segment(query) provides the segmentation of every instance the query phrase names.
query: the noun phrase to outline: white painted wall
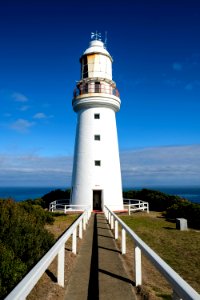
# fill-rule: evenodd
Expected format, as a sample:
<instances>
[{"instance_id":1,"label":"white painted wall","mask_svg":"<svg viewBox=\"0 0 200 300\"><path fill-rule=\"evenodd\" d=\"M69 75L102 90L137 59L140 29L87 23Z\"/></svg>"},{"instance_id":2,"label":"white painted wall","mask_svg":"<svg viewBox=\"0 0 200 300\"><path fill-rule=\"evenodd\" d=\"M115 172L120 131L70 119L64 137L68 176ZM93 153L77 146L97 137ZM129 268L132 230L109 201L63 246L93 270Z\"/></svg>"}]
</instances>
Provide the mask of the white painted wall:
<instances>
[{"instance_id":1,"label":"white painted wall","mask_svg":"<svg viewBox=\"0 0 200 300\"><path fill-rule=\"evenodd\" d=\"M93 205L93 190L103 190L103 204L114 210L119 210L123 209L122 190L120 165L119 156L117 133L115 114L114 110L110 108L98 107L83 109L78 112L76 139L75 145L74 160L72 184L73 189L72 198L72 203L77 205L81 204ZM94 160L101 160L101 166L94 166ZM94 140L94 134L99 134L101 139L100 141ZM94 119L94 113L100 113L100 119Z\"/></svg>"}]
</instances>

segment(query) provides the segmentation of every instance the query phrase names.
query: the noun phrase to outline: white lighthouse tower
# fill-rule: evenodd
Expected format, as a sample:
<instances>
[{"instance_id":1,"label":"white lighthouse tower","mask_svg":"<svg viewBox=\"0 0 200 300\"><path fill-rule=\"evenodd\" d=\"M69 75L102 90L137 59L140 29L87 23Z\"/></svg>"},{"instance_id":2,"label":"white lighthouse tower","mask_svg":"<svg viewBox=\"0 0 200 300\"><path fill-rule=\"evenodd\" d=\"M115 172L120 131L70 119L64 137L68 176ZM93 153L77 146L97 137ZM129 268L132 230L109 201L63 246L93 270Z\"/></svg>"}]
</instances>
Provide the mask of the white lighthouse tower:
<instances>
[{"instance_id":1,"label":"white lighthouse tower","mask_svg":"<svg viewBox=\"0 0 200 300\"><path fill-rule=\"evenodd\" d=\"M77 114L77 124L74 157L72 181L72 186L71 203L75 205L89 205L92 210L103 210L104 204L113 210L123 210L122 186L117 133L115 113L120 110L120 100L116 85L112 78L112 58L106 49L103 42L99 38L99 33L93 34L95 39L91 41L89 47L83 54L80 59L81 67L81 79L77 84L72 102L73 109Z\"/></svg>"}]
</instances>

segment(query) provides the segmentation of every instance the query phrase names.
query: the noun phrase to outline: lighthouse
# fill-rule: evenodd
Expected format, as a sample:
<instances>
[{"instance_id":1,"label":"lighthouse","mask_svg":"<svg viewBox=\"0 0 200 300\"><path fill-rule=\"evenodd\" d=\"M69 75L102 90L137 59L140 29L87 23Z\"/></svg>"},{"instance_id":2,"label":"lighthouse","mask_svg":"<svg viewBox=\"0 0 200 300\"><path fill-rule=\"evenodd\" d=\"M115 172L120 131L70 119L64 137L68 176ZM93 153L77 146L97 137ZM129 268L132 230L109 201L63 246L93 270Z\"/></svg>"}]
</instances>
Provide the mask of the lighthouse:
<instances>
[{"instance_id":1,"label":"lighthouse","mask_svg":"<svg viewBox=\"0 0 200 300\"><path fill-rule=\"evenodd\" d=\"M119 97L119 93L116 87L116 83L112 79L112 65L113 59L106 49L104 44L100 39L97 32L90 42L89 46L80 58L81 70L81 77L75 88L72 103L73 109L77 114L77 123L72 177L71 198L71 204L83 206L87 205L93 210L103 210L104 205L115 211L123 210L122 186L116 121L115 113L119 111L121 102Z\"/></svg>"}]
</instances>

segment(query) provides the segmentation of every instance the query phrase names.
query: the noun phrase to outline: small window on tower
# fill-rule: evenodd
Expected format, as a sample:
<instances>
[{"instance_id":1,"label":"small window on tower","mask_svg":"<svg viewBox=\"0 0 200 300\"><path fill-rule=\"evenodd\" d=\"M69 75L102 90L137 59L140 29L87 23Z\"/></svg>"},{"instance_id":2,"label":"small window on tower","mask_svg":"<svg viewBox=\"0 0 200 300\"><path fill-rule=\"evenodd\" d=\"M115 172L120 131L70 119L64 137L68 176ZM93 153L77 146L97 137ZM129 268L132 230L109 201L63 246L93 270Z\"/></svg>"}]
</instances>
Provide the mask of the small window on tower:
<instances>
[{"instance_id":1,"label":"small window on tower","mask_svg":"<svg viewBox=\"0 0 200 300\"><path fill-rule=\"evenodd\" d=\"M95 160L95 166L101 166L101 161L99 160Z\"/></svg>"},{"instance_id":2,"label":"small window on tower","mask_svg":"<svg viewBox=\"0 0 200 300\"><path fill-rule=\"evenodd\" d=\"M94 114L94 119L100 119L100 114Z\"/></svg>"},{"instance_id":3,"label":"small window on tower","mask_svg":"<svg viewBox=\"0 0 200 300\"><path fill-rule=\"evenodd\" d=\"M100 135L94 135L94 140L99 141L100 141Z\"/></svg>"},{"instance_id":4,"label":"small window on tower","mask_svg":"<svg viewBox=\"0 0 200 300\"><path fill-rule=\"evenodd\" d=\"M82 60L82 78L87 78L88 76L88 65L87 58L85 55Z\"/></svg>"}]
</instances>

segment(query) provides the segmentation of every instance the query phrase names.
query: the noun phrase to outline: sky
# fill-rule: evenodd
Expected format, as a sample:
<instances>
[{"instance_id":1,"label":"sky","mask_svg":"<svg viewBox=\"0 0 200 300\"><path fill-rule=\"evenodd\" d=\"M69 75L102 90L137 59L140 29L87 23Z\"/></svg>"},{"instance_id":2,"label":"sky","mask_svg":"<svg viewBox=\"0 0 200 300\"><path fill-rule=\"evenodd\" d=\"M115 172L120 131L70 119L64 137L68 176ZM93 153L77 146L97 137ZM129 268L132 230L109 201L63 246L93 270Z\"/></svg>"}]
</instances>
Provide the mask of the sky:
<instances>
[{"instance_id":1,"label":"sky","mask_svg":"<svg viewBox=\"0 0 200 300\"><path fill-rule=\"evenodd\" d=\"M70 186L76 125L76 115L73 111L71 103L74 88L80 77L80 67L79 58L88 47L92 31L102 32L103 42L107 30L107 49L113 58L113 78L120 92L121 110L116 114L123 185L125 187L141 187L175 185L183 186L200 185L200 41L199 37L200 27L200 1L160 0L136 0L112 1L102 0L101 2L56 0L14 1L7 0L1 2L0 18L0 186Z\"/></svg>"}]
</instances>

